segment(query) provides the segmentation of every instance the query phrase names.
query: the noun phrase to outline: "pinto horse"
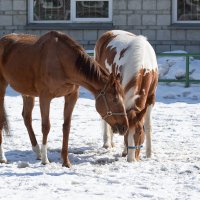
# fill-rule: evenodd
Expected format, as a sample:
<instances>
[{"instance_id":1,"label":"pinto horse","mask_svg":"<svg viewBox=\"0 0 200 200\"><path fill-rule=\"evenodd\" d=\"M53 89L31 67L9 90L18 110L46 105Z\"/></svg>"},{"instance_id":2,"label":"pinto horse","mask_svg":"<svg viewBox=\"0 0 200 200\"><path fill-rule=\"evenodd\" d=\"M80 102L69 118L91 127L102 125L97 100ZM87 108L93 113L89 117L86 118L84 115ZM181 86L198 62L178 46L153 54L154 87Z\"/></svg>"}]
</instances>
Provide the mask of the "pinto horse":
<instances>
[{"instance_id":1,"label":"pinto horse","mask_svg":"<svg viewBox=\"0 0 200 200\"><path fill-rule=\"evenodd\" d=\"M122 155L126 156L128 153L127 160L131 162L139 159L140 150L144 141L144 130L146 134L146 156L151 158L151 113L155 100L155 93L158 80L158 69L155 52L144 36L137 36L131 33L124 31L116 30L114 31L109 31L103 34L98 40L95 47L95 60L102 66L111 72L112 66L116 65L121 73L122 79L122 84L125 95L125 105L129 123L129 130L124 139L125 147ZM111 148L114 144L112 131L107 124L104 124L104 148Z\"/></svg>"},{"instance_id":2,"label":"pinto horse","mask_svg":"<svg viewBox=\"0 0 200 200\"><path fill-rule=\"evenodd\" d=\"M47 155L47 139L50 128L49 114L50 108L50 103L53 98L64 96L65 100L64 109L63 140L61 155L63 159L63 166L70 167L70 162L68 158L68 143L72 112L78 97L79 86L82 86L92 92L96 99L96 109L104 120L111 126L114 132L118 132L123 135L128 129L128 122L123 99L123 90L120 83L119 75L114 68L111 74L100 65L85 52L83 48L67 35L56 31L51 31L40 37L22 34L8 34L0 39L0 162L7 162L3 151L2 142L2 129L6 127L6 118L4 108L4 97L7 85L10 84L11 87L23 95L23 110L22 114L24 122L29 134L33 149L36 153L38 158L41 158L43 164L49 163ZM32 126L32 112L34 105L34 97L39 97L42 130L43 136L41 150L37 142Z\"/></svg>"}]
</instances>

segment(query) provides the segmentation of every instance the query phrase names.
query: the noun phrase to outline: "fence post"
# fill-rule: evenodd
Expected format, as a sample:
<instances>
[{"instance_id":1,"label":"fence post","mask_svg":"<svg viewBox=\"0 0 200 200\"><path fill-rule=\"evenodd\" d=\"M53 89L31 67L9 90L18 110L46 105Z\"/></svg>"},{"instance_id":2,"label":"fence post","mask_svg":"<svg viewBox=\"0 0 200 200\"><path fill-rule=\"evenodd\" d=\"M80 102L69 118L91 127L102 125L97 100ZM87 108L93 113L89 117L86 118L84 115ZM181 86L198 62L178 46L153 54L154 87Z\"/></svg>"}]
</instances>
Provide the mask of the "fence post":
<instances>
[{"instance_id":1,"label":"fence post","mask_svg":"<svg viewBox=\"0 0 200 200\"><path fill-rule=\"evenodd\" d=\"M190 83L189 78L189 60L190 56L188 55L186 55L186 80L185 87L189 87Z\"/></svg>"}]
</instances>

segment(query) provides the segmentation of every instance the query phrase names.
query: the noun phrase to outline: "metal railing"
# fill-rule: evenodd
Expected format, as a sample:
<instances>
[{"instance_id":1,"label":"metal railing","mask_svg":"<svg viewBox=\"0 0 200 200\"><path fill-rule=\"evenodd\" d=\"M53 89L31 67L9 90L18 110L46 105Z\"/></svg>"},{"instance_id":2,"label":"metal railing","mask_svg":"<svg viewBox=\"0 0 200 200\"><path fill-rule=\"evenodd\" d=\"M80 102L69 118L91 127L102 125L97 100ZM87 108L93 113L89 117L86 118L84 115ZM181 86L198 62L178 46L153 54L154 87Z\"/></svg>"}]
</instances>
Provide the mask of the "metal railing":
<instances>
[{"instance_id":1,"label":"metal railing","mask_svg":"<svg viewBox=\"0 0 200 200\"><path fill-rule=\"evenodd\" d=\"M156 54L158 59L158 57L183 57L187 58L185 60L185 79L159 79L159 82L170 83L170 82L174 82L185 83L185 87L189 87L191 83L200 83L200 80L195 79L194 81L194 79L190 79L190 57L199 57L200 60L200 53L195 53L191 54L187 53L160 53ZM91 56L95 55L94 54L94 51L90 50L86 52Z\"/></svg>"},{"instance_id":2,"label":"metal railing","mask_svg":"<svg viewBox=\"0 0 200 200\"><path fill-rule=\"evenodd\" d=\"M195 54L183 53L160 53L156 55L158 56L156 57L185 57L185 79L159 79L159 82L166 82L164 83L176 82L185 83L185 87L189 87L190 83L200 83L200 80L195 79L194 81L194 79L190 79L190 57L199 57L200 59L200 54L194 53Z\"/></svg>"}]
</instances>

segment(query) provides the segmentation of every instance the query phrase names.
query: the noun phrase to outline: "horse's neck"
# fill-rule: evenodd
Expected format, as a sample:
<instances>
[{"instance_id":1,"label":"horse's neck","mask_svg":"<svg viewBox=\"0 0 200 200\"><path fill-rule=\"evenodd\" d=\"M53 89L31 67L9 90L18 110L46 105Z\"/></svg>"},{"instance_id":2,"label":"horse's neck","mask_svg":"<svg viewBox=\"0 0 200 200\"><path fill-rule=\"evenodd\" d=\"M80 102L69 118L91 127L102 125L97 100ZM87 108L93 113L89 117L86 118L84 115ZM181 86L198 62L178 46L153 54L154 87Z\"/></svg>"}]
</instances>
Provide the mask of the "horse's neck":
<instances>
[{"instance_id":1,"label":"horse's neck","mask_svg":"<svg viewBox=\"0 0 200 200\"><path fill-rule=\"evenodd\" d=\"M95 96L99 93L99 91L103 89L106 83L106 81L105 77L99 77L99 79L95 80L94 79L90 80L89 79L85 79L85 77L83 77L81 83L80 81L80 85L87 89L88 90Z\"/></svg>"},{"instance_id":2,"label":"horse's neck","mask_svg":"<svg viewBox=\"0 0 200 200\"><path fill-rule=\"evenodd\" d=\"M78 73L78 74L79 77L77 81L81 82L78 84L81 85L87 89L95 95L102 89L108 80L108 78L109 74L95 61L90 57L88 55L82 54L77 58L76 64L74 64L78 67L75 67Z\"/></svg>"}]
</instances>

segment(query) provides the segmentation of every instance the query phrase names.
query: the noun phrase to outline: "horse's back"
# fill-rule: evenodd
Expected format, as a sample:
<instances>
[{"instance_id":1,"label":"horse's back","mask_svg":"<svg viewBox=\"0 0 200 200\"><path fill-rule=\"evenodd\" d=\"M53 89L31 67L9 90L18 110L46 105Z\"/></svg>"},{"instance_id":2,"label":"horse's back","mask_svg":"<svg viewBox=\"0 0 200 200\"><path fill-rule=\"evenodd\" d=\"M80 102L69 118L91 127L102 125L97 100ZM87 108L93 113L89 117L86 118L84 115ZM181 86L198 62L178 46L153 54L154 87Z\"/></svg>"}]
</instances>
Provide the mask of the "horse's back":
<instances>
[{"instance_id":1,"label":"horse's back","mask_svg":"<svg viewBox=\"0 0 200 200\"><path fill-rule=\"evenodd\" d=\"M27 95L38 96L37 86L37 80L39 80L41 75L39 73L41 69L40 68L41 61L40 58L42 54L42 48L37 45L35 45L39 37L35 36L26 34L8 34L1 38L0 41L1 54L0 57L0 73L3 78L17 91L23 94Z\"/></svg>"},{"instance_id":2,"label":"horse's back","mask_svg":"<svg viewBox=\"0 0 200 200\"><path fill-rule=\"evenodd\" d=\"M111 71L112 67L114 63L118 66L121 73L122 73L123 79L122 83L124 87L141 69L145 69L149 71L156 71L158 67L156 57L154 50L150 44L145 37L140 35L138 36L128 32L119 30L115 30L113 31L109 31L104 34L97 42L95 49L95 57L98 62L103 66L107 68Z\"/></svg>"},{"instance_id":3,"label":"horse's back","mask_svg":"<svg viewBox=\"0 0 200 200\"><path fill-rule=\"evenodd\" d=\"M73 68L75 64L75 60L77 56L74 48L76 47L76 51L83 50L76 43L67 36L55 31L51 31L39 37L26 34L10 34L6 35L0 39L0 78L4 79L8 83L17 91L23 94L28 95L35 96L39 96L42 91L48 91L50 95L55 97L60 96L64 96L69 93L74 89L73 85L66 83L65 73L67 73L71 76ZM64 64L68 66L67 71L63 69Z\"/></svg>"}]
</instances>

